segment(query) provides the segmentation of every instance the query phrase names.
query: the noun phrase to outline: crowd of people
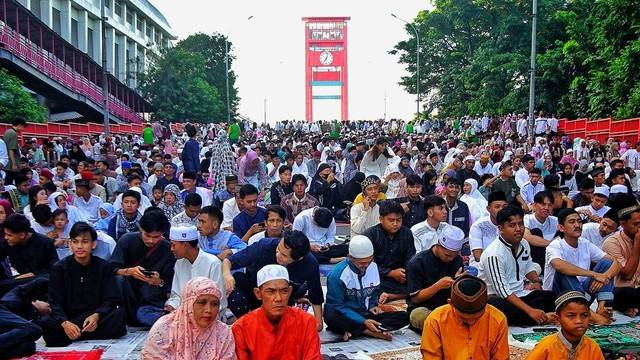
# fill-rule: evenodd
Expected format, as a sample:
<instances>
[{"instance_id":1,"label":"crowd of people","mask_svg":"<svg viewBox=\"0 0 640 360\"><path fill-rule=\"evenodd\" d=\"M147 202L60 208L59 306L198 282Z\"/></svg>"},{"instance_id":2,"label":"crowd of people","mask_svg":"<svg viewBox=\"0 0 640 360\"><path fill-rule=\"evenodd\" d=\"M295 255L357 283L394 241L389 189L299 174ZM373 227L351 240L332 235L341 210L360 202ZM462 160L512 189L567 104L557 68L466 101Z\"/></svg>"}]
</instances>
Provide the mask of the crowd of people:
<instances>
[{"instance_id":1,"label":"crowd of people","mask_svg":"<svg viewBox=\"0 0 640 360\"><path fill-rule=\"evenodd\" d=\"M590 324L611 324L614 309L634 318L640 311L640 205L637 200L640 145L609 138L604 145L590 139L571 139L558 132L558 119L539 113L528 130L526 116L468 116L447 120L320 122L282 121L273 126L235 121L231 124L146 124L142 134L88 136L80 138L31 139L19 136L28 123L17 117L0 141L0 264L0 350L7 358L32 354L40 336L48 347L63 347L79 340L121 338L129 325L151 328L141 356L147 359L321 359L318 332L327 329L344 341L363 336L391 340L393 331L407 326L422 335L421 350L424 359L451 358L509 359L508 326L560 325L558 333L543 339L529 355L531 359L603 359L602 351L585 333ZM329 270L323 290L320 267Z\"/></svg>"}]
</instances>

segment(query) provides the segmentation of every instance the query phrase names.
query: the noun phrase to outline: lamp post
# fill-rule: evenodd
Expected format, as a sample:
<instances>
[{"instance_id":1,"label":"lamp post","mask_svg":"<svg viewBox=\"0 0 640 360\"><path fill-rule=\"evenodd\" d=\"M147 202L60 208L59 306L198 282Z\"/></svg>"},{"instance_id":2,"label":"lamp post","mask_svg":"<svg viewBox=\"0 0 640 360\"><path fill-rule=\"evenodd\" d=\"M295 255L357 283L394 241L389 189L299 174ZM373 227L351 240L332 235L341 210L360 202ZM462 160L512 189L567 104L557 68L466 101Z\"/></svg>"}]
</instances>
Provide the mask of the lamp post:
<instances>
[{"instance_id":1,"label":"lamp post","mask_svg":"<svg viewBox=\"0 0 640 360\"><path fill-rule=\"evenodd\" d=\"M227 124L231 124L231 116L230 99L229 76L229 51L228 44L229 44L228 40L229 36L227 35L225 38L225 68L226 88L226 92L227 114ZM252 15L247 18L247 21L251 20L254 16Z\"/></svg>"},{"instance_id":2,"label":"lamp post","mask_svg":"<svg viewBox=\"0 0 640 360\"><path fill-rule=\"evenodd\" d=\"M532 8L532 19L531 42L530 75L529 107L529 135L532 140L535 136L534 131L534 121L535 93L536 64L536 53L537 9L537 0L533 0Z\"/></svg>"},{"instance_id":3,"label":"lamp post","mask_svg":"<svg viewBox=\"0 0 640 360\"><path fill-rule=\"evenodd\" d=\"M415 34L416 38L416 94L417 96L416 103L417 108L416 115L420 114L420 91L419 87L420 77L420 72L419 68L420 60L420 53L419 49L420 47L420 43L419 34L415 26L410 22L392 13L391 12L391 16L405 23L411 27Z\"/></svg>"},{"instance_id":4,"label":"lamp post","mask_svg":"<svg viewBox=\"0 0 640 360\"><path fill-rule=\"evenodd\" d=\"M101 45L102 80L103 112L103 123L104 131L105 135L109 135L109 84L107 66L107 56L106 33L106 23L105 4L105 0L100 0L101 12Z\"/></svg>"}]
</instances>

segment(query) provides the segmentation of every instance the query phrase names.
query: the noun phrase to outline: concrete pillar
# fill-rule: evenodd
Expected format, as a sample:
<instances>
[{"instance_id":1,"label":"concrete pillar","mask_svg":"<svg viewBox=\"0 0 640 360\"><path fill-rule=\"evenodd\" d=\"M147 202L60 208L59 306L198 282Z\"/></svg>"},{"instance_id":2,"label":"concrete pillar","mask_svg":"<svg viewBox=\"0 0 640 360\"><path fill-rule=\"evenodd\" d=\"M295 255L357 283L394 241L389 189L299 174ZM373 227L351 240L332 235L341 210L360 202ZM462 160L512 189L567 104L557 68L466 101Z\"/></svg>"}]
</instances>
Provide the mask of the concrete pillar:
<instances>
[{"instance_id":1,"label":"concrete pillar","mask_svg":"<svg viewBox=\"0 0 640 360\"><path fill-rule=\"evenodd\" d=\"M61 34L60 34L63 38L69 42L71 42L71 0L59 0L60 8L60 16Z\"/></svg>"},{"instance_id":2,"label":"concrete pillar","mask_svg":"<svg viewBox=\"0 0 640 360\"><path fill-rule=\"evenodd\" d=\"M116 37L119 45L118 48L118 53L114 55L118 57L119 69L114 69L114 74L117 74L117 78L124 83L126 78L125 66L126 56L125 57L126 51L126 38L122 35L117 35Z\"/></svg>"},{"instance_id":3,"label":"concrete pillar","mask_svg":"<svg viewBox=\"0 0 640 360\"><path fill-rule=\"evenodd\" d=\"M52 0L40 0L40 5L41 19L47 26L51 28L52 26Z\"/></svg>"},{"instance_id":4,"label":"concrete pillar","mask_svg":"<svg viewBox=\"0 0 640 360\"><path fill-rule=\"evenodd\" d=\"M78 26L78 47L82 52L87 52L88 30L89 22L88 11L79 9L78 12L78 20L77 18ZM93 54L88 54L91 55Z\"/></svg>"},{"instance_id":5,"label":"concrete pillar","mask_svg":"<svg viewBox=\"0 0 640 360\"><path fill-rule=\"evenodd\" d=\"M93 53L89 55L99 64L101 64L102 56L102 24L100 20L91 18L92 27L93 31L92 32L93 36L92 40L93 44Z\"/></svg>"},{"instance_id":6,"label":"concrete pillar","mask_svg":"<svg viewBox=\"0 0 640 360\"><path fill-rule=\"evenodd\" d=\"M114 74L114 61L115 39L115 29L107 26L105 33L106 48L107 66L107 71L112 74Z\"/></svg>"},{"instance_id":7,"label":"concrete pillar","mask_svg":"<svg viewBox=\"0 0 640 360\"><path fill-rule=\"evenodd\" d=\"M127 42L128 46L127 48L129 51L129 58L127 59L128 75L129 80L128 81L128 85L133 88L137 87L136 86L137 76L137 59L136 61L138 45L136 42Z\"/></svg>"}]
</instances>

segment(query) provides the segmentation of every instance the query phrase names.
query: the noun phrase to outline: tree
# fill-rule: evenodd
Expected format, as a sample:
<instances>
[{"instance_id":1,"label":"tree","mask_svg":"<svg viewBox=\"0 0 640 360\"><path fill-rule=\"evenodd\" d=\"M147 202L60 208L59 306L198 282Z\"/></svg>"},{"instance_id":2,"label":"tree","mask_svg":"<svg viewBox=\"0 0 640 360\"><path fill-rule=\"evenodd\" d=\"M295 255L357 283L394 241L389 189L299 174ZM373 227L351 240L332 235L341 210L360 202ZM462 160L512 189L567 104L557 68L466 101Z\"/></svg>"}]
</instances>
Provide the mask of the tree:
<instances>
[{"instance_id":1,"label":"tree","mask_svg":"<svg viewBox=\"0 0 640 360\"><path fill-rule=\"evenodd\" d=\"M210 35L202 33L196 33L177 43L176 47L195 54L200 54L205 57L206 69L206 78L208 83L217 88L225 105L224 112L219 114L215 114L216 118L227 120L226 109L225 45L227 37L217 33ZM232 43L229 41L229 95L232 114L236 114L239 103L238 90L235 85L236 76L232 68L232 63L235 58L232 54Z\"/></svg>"},{"instance_id":2,"label":"tree","mask_svg":"<svg viewBox=\"0 0 640 360\"><path fill-rule=\"evenodd\" d=\"M142 92L156 110L156 118L173 121L194 121L204 123L219 121L214 114L219 114L224 108L218 90L207 82L206 67L206 60L201 54L194 54L180 48L172 48L167 50L154 59L150 67L142 77Z\"/></svg>"},{"instance_id":3,"label":"tree","mask_svg":"<svg viewBox=\"0 0 640 360\"><path fill-rule=\"evenodd\" d=\"M7 69L0 69L0 121L5 123L10 122L17 117L21 117L29 121L42 123L46 121L45 111L46 109L35 100L30 93L24 90L22 81L16 77L8 73Z\"/></svg>"}]
</instances>

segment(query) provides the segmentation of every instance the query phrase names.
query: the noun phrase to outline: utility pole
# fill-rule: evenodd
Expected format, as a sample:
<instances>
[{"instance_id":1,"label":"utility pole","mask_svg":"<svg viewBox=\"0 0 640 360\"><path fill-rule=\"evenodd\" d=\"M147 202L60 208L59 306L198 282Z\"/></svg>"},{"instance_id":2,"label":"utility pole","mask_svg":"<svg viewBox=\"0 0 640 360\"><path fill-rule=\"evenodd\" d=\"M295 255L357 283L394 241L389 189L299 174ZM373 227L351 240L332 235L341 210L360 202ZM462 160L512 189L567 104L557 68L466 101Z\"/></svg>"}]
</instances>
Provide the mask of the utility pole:
<instances>
[{"instance_id":1,"label":"utility pole","mask_svg":"<svg viewBox=\"0 0 640 360\"><path fill-rule=\"evenodd\" d=\"M267 112L266 108L267 100L265 96L263 105L264 111L264 125L268 124L267 123Z\"/></svg>"},{"instance_id":2,"label":"utility pole","mask_svg":"<svg viewBox=\"0 0 640 360\"><path fill-rule=\"evenodd\" d=\"M384 97L384 115L383 117L386 122L387 116L387 95L386 90L385 88Z\"/></svg>"},{"instance_id":3,"label":"utility pole","mask_svg":"<svg viewBox=\"0 0 640 360\"><path fill-rule=\"evenodd\" d=\"M535 136L534 129L535 89L536 69L536 53L537 19L537 0L533 0L531 43L530 73L530 81L529 104L529 135L532 140Z\"/></svg>"},{"instance_id":4,"label":"utility pole","mask_svg":"<svg viewBox=\"0 0 640 360\"><path fill-rule=\"evenodd\" d=\"M106 33L106 22L107 18L105 12L105 0L100 0L101 12L101 41L102 45L101 49L102 69L102 78L103 112L103 123L104 131L105 135L109 135L109 83L107 67L107 56Z\"/></svg>"}]
</instances>

